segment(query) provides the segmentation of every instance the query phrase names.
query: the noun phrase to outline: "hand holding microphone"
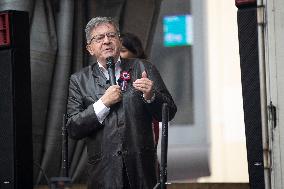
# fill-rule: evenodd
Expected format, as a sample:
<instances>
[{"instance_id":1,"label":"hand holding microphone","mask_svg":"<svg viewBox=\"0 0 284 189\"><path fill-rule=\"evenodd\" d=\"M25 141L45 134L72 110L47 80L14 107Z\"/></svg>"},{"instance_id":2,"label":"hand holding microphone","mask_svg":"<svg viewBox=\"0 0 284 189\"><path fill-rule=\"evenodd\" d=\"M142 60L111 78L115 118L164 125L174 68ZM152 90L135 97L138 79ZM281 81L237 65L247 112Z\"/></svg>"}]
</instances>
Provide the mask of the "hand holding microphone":
<instances>
[{"instance_id":1,"label":"hand holding microphone","mask_svg":"<svg viewBox=\"0 0 284 189\"><path fill-rule=\"evenodd\" d=\"M115 72L115 68L114 57L109 57L107 58L106 59L106 63L109 76L110 84L111 86L107 89L105 93L101 98L102 101L105 106L109 107L114 104L121 101L122 97L121 93L120 86L116 84Z\"/></svg>"},{"instance_id":2,"label":"hand holding microphone","mask_svg":"<svg viewBox=\"0 0 284 189\"><path fill-rule=\"evenodd\" d=\"M101 98L102 101L105 106L110 107L110 106L115 104L121 101L122 97L121 93L120 86L116 85L113 85L111 86L107 89L105 93Z\"/></svg>"}]
</instances>

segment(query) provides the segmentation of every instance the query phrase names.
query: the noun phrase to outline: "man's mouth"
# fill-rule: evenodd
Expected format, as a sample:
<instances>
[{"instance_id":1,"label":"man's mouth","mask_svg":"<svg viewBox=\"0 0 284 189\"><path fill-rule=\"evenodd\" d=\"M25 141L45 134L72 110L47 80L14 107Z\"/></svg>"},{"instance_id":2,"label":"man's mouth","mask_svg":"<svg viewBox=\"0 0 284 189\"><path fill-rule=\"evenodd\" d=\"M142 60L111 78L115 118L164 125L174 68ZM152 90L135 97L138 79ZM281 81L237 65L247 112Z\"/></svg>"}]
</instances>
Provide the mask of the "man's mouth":
<instances>
[{"instance_id":1,"label":"man's mouth","mask_svg":"<svg viewBox=\"0 0 284 189\"><path fill-rule=\"evenodd\" d=\"M104 52L112 52L113 50L113 48L106 48L105 47Z\"/></svg>"}]
</instances>

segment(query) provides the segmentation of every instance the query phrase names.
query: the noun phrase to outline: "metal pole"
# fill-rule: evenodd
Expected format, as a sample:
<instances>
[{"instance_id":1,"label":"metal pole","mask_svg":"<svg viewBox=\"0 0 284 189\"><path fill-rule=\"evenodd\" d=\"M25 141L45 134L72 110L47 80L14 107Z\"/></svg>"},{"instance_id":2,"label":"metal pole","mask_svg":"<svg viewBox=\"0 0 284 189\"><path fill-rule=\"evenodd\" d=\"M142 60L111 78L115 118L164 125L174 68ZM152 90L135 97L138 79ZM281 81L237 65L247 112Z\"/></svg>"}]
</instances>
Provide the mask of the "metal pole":
<instances>
[{"instance_id":1,"label":"metal pole","mask_svg":"<svg viewBox=\"0 0 284 189\"><path fill-rule=\"evenodd\" d=\"M62 145L62 168L63 176L67 177L69 176L68 172L69 173L68 154L68 134L66 126L66 118L64 113L62 123L62 140L63 138Z\"/></svg>"},{"instance_id":2,"label":"metal pole","mask_svg":"<svg viewBox=\"0 0 284 189\"><path fill-rule=\"evenodd\" d=\"M169 115L168 106L165 102L162 107L162 131L161 148L161 179L161 189L166 189L167 175L167 159L168 141L168 127Z\"/></svg>"},{"instance_id":3,"label":"metal pole","mask_svg":"<svg viewBox=\"0 0 284 189\"><path fill-rule=\"evenodd\" d=\"M259 64L259 71L260 87L260 91L261 113L262 136L263 155L264 169L265 189L271 189L270 168L270 155L269 142L269 138L267 112L267 102L266 81L266 73L265 58L264 37L264 25L265 21L264 14L264 7L263 0L257 0L257 12L258 34L258 42Z\"/></svg>"}]
</instances>

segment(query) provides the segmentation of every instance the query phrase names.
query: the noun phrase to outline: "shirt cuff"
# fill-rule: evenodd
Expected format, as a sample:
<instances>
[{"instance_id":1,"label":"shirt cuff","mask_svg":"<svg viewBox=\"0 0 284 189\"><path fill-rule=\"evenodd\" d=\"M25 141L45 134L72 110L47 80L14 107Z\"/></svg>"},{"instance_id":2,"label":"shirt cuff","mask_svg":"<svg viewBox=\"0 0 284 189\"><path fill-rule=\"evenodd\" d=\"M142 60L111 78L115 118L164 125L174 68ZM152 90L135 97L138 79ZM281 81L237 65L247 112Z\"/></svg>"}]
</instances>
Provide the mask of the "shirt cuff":
<instances>
[{"instance_id":1,"label":"shirt cuff","mask_svg":"<svg viewBox=\"0 0 284 189\"><path fill-rule=\"evenodd\" d=\"M98 100L98 101L93 104L93 107L99 122L102 124L102 123L108 114L110 110L110 108L106 107L103 103L101 99Z\"/></svg>"}]
</instances>

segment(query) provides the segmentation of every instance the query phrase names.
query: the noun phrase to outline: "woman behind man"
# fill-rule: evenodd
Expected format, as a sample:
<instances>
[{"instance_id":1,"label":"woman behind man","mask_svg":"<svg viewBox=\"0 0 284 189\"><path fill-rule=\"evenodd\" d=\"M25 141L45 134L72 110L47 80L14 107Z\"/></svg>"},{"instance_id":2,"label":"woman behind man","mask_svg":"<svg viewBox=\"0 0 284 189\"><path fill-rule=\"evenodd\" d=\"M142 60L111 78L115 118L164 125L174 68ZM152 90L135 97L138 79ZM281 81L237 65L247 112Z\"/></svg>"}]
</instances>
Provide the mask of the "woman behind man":
<instances>
[{"instance_id":1,"label":"woman behind man","mask_svg":"<svg viewBox=\"0 0 284 189\"><path fill-rule=\"evenodd\" d=\"M143 48L142 43L139 38L135 35L131 33L123 33L125 34L121 34L120 36L122 43L122 47L120 52L120 56L123 58L134 58L147 59L147 57L145 53ZM157 146L159 138L159 122L154 119L153 120L152 125L153 129L153 133L155 141L156 146Z\"/></svg>"},{"instance_id":2,"label":"woman behind man","mask_svg":"<svg viewBox=\"0 0 284 189\"><path fill-rule=\"evenodd\" d=\"M123 35L122 33L120 37L122 41L122 48L120 54L121 57L124 58L135 58L146 59L147 57L142 46L142 44L139 38L135 35L131 33L124 33Z\"/></svg>"}]
</instances>

